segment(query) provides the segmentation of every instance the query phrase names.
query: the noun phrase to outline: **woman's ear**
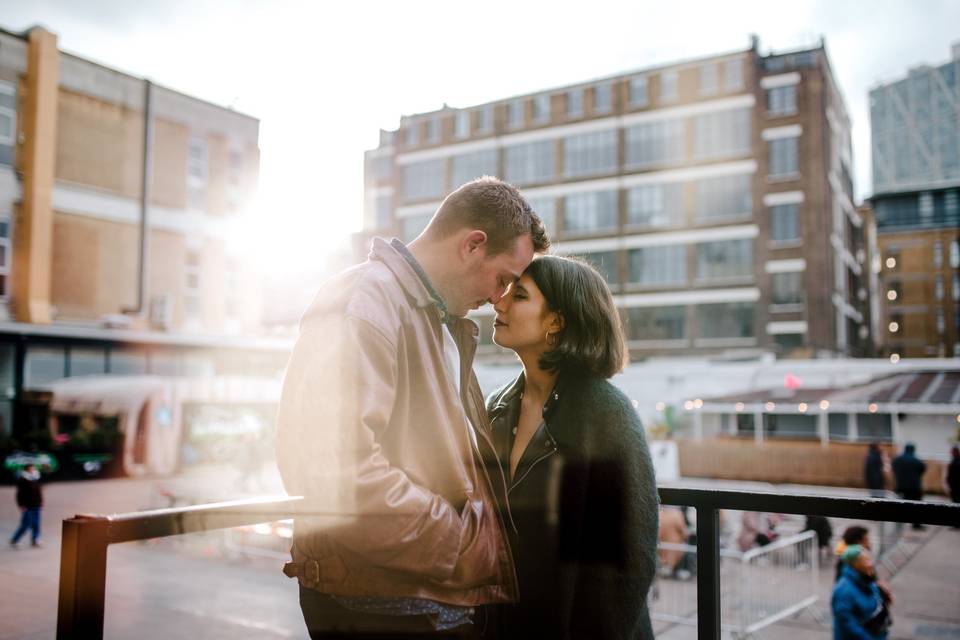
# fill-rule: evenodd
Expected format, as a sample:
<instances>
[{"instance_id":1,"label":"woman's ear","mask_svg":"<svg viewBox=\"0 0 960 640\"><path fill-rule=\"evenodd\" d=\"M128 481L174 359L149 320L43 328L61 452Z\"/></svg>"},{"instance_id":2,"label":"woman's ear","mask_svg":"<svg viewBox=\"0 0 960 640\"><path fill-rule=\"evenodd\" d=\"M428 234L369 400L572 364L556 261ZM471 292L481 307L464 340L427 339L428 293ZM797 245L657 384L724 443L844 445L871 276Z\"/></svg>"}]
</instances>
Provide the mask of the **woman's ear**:
<instances>
[{"instance_id":1,"label":"woman's ear","mask_svg":"<svg viewBox=\"0 0 960 640\"><path fill-rule=\"evenodd\" d=\"M565 325L563 317L559 312L551 312L551 316L550 320L549 327L551 333L556 333L562 331Z\"/></svg>"}]
</instances>

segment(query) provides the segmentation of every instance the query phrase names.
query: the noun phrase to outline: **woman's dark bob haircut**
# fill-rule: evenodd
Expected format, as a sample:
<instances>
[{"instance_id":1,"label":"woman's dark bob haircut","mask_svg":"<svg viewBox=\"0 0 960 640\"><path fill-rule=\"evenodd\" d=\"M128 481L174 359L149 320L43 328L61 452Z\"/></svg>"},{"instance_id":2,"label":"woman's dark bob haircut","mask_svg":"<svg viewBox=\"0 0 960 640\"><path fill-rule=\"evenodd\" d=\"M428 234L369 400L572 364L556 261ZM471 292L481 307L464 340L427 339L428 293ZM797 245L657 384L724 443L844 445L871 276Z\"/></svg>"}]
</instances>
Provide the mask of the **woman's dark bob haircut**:
<instances>
[{"instance_id":1,"label":"woman's dark bob haircut","mask_svg":"<svg viewBox=\"0 0 960 640\"><path fill-rule=\"evenodd\" d=\"M559 313L564 326L556 336L556 345L541 357L539 364L543 370L559 372L580 372L606 379L621 371L629 359L619 315L606 281L594 267L581 259L550 255L535 258L525 272L531 277L545 298L548 310Z\"/></svg>"}]
</instances>

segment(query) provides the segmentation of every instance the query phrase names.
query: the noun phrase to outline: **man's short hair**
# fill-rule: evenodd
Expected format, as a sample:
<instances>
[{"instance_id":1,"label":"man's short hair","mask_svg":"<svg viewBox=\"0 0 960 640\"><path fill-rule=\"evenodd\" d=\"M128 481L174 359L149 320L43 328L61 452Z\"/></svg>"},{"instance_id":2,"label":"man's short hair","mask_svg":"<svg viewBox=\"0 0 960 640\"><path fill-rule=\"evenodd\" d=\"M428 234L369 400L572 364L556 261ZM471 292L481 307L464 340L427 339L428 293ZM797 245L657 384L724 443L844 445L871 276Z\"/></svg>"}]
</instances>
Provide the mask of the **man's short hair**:
<instances>
[{"instance_id":1,"label":"man's short hair","mask_svg":"<svg viewBox=\"0 0 960 640\"><path fill-rule=\"evenodd\" d=\"M482 230L487 234L487 255L492 257L511 250L517 238L530 234L535 253L545 253L551 244L541 220L522 196L517 188L494 177L484 176L462 185L446 197L431 220L427 228L428 235L435 239L443 239L465 228Z\"/></svg>"}]
</instances>

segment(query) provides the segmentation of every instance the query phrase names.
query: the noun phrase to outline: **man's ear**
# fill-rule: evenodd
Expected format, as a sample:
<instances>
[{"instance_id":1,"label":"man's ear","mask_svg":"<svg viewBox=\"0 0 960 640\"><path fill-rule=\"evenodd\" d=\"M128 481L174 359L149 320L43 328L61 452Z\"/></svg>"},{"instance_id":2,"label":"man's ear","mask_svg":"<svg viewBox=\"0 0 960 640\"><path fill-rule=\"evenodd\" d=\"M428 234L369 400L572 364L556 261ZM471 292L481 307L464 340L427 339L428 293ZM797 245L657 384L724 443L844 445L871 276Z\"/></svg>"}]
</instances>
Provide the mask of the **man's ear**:
<instances>
[{"instance_id":1,"label":"man's ear","mask_svg":"<svg viewBox=\"0 0 960 640\"><path fill-rule=\"evenodd\" d=\"M486 252L487 234L483 231L475 228L465 235L461 242L461 249L466 257L478 252Z\"/></svg>"}]
</instances>

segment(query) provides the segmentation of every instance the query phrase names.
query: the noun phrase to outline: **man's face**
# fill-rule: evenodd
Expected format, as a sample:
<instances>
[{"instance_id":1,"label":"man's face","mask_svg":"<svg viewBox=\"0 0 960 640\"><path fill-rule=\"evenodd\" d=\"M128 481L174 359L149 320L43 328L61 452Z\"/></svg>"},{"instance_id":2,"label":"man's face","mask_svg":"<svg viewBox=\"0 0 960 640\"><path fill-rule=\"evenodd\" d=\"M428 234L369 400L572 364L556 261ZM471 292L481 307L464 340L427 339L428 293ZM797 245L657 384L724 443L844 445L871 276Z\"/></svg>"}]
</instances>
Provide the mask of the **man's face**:
<instances>
[{"instance_id":1,"label":"man's face","mask_svg":"<svg viewBox=\"0 0 960 640\"><path fill-rule=\"evenodd\" d=\"M532 240L528 234L517 238L510 249L493 257L487 257L486 244L466 256L464 264L464 272L456 290L449 295L447 301L449 313L463 317L470 311L478 308L489 302L494 303L501 298L509 285L517 280L533 259L534 253Z\"/></svg>"}]
</instances>

